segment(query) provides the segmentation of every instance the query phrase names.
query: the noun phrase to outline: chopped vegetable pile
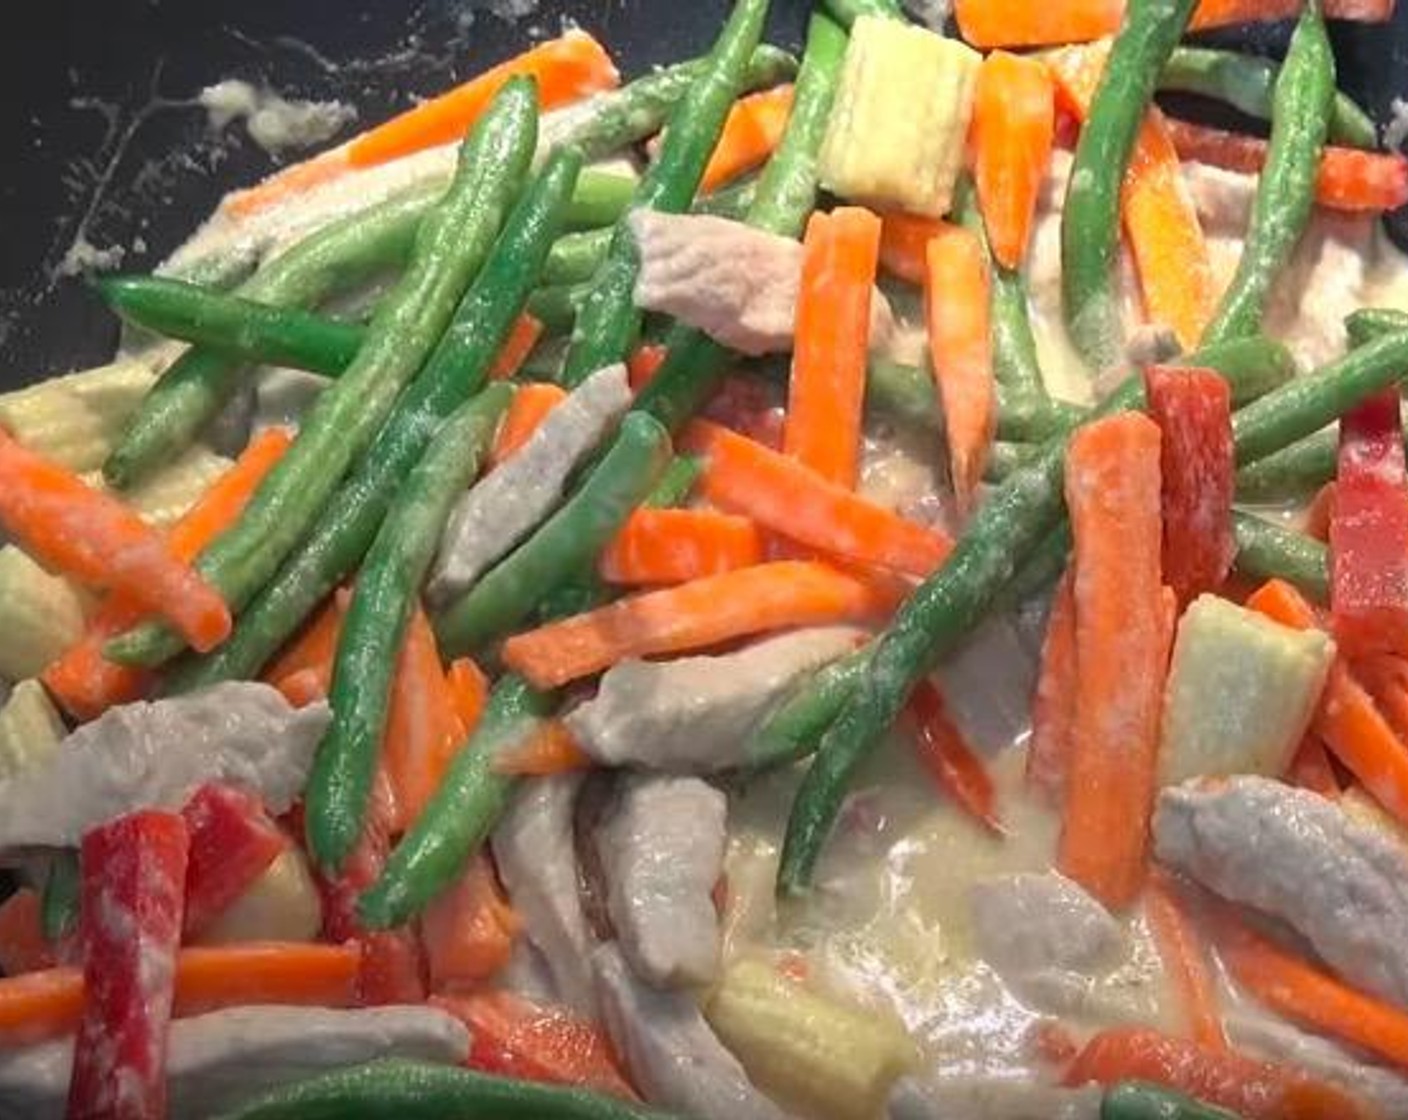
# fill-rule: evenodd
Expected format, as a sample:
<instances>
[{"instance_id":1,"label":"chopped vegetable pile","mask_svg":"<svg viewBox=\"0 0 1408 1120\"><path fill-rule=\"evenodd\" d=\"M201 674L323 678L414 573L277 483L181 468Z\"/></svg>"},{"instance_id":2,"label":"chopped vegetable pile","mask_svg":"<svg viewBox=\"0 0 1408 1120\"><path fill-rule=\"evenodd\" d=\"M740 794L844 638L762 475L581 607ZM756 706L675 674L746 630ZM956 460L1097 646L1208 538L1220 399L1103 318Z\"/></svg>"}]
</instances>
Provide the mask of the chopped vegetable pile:
<instances>
[{"instance_id":1,"label":"chopped vegetable pile","mask_svg":"<svg viewBox=\"0 0 1408 1120\"><path fill-rule=\"evenodd\" d=\"M624 81L602 43L573 29L227 199L153 275L93 278L96 291L136 331L114 363L0 396L0 851L17 884L0 905L0 1117L118 1120L497 1116L805 1120L1336 1120L1408 1118L1408 500L1401 384L1408 372L1408 263L1379 236L1379 217L1408 203L1408 157L1380 149L1375 124L1338 85L1327 20L1388 21L1394 0L957 0L951 36L911 21L893 0L820 0L799 58L762 41L769 0L737 0L708 54ZM1294 20L1283 60L1208 46L1190 32ZM1189 118L1187 95L1237 110L1245 135Z\"/></svg>"}]
</instances>

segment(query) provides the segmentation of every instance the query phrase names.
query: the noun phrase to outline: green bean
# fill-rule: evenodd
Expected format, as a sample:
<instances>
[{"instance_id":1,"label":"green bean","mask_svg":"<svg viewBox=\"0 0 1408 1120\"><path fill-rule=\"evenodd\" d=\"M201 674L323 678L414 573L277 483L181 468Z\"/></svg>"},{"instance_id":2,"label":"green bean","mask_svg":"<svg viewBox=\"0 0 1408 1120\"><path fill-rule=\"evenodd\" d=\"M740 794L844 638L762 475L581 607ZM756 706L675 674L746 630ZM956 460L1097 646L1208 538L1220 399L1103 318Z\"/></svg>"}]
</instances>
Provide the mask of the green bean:
<instances>
[{"instance_id":1,"label":"green bean","mask_svg":"<svg viewBox=\"0 0 1408 1120\"><path fill-rule=\"evenodd\" d=\"M555 138L556 143L577 148L588 161L606 158L660 131L707 66L707 59L696 59L658 70L639 77L618 90L598 95L589 102L583 117ZM741 79L740 91L749 91L772 86L790 79L796 73L797 61L790 53L768 44L761 44L754 50ZM606 221L588 223L595 226L610 224Z\"/></svg>"},{"instance_id":2,"label":"green bean","mask_svg":"<svg viewBox=\"0 0 1408 1120\"><path fill-rule=\"evenodd\" d=\"M1303 497L1332 479L1336 474L1338 455L1338 427L1316 433L1239 470L1236 479L1237 500L1253 503L1271 503Z\"/></svg>"},{"instance_id":3,"label":"green bean","mask_svg":"<svg viewBox=\"0 0 1408 1120\"><path fill-rule=\"evenodd\" d=\"M1101 1103L1100 1120L1240 1120L1236 1114L1205 1104L1185 1095L1158 1085L1135 1082L1124 1082L1107 1088Z\"/></svg>"},{"instance_id":4,"label":"green bean","mask_svg":"<svg viewBox=\"0 0 1408 1120\"><path fill-rule=\"evenodd\" d=\"M412 380L445 332L461 298L486 259L527 172L536 140L537 94L532 80L514 78L504 86L462 147L454 184L420 229L408 271L376 313L352 367L318 398L292 447L265 480L236 525L203 553L195 565L237 612L264 586L314 525L349 467L376 437L403 387ZM146 624L109 643L108 656L122 663L155 667L181 651L182 641L165 625Z\"/></svg>"},{"instance_id":5,"label":"green bean","mask_svg":"<svg viewBox=\"0 0 1408 1120\"><path fill-rule=\"evenodd\" d=\"M565 218L565 224L572 229L592 229L613 224L627 211L636 188L636 179L631 175L596 169L589 169L582 172Z\"/></svg>"},{"instance_id":6,"label":"green bean","mask_svg":"<svg viewBox=\"0 0 1408 1120\"><path fill-rule=\"evenodd\" d=\"M732 105L741 88L749 60L760 38L769 0L738 0L708 59L673 114L657 159L644 175L631 204L632 208L677 213L689 208ZM643 315L634 303L634 289L640 263L633 234L624 222L618 224L606 262L601 266L578 313L562 373L563 384L574 387L596 370L625 359L639 336Z\"/></svg>"},{"instance_id":7,"label":"green bean","mask_svg":"<svg viewBox=\"0 0 1408 1120\"><path fill-rule=\"evenodd\" d=\"M338 869L364 833L366 811L390 704L393 673L419 591L455 501L475 477L514 390L502 383L489 386L443 423L418 466L412 470L366 554L338 640L330 697L333 719L317 751L304 793L308 850L320 867Z\"/></svg>"},{"instance_id":8,"label":"green bean","mask_svg":"<svg viewBox=\"0 0 1408 1120\"><path fill-rule=\"evenodd\" d=\"M493 762L502 749L521 743L553 709L553 699L532 689L526 682L510 673L496 683L479 724L468 740L459 747L441 784L420 817L390 855L381 876L360 899L357 912L370 929L388 929L405 924L457 879L467 859L487 837L503 811L518 779L495 770Z\"/></svg>"},{"instance_id":9,"label":"green bean","mask_svg":"<svg viewBox=\"0 0 1408 1120\"><path fill-rule=\"evenodd\" d=\"M1194 94L1225 102L1248 116L1267 121L1272 119L1274 89L1281 67L1274 61L1238 52L1200 47L1179 47L1174 51L1159 80L1159 90ZM1336 90L1333 99L1328 137L1335 143L1363 149L1373 149L1378 147L1377 131L1372 119L1346 94Z\"/></svg>"},{"instance_id":10,"label":"green bean","mask_svg":"<svg viewBox=\"0 0 1408 1120\"><path fill-rule=\"evenodd\" d=\"M1039 442L1066 428L1085 411L1081 406L1058 400L1042 400L1031 395L1014 394L999 388L999 407L997 433L998 439L1022 442Z\"/></svg>"},{"instance_id":11,"label":"green bean","mask_svg":"<svg viewBox=\"0 0 1408 1120\"><path fill-rule=\"evenodd\" d=\"M1233 407L1241 407L1294 380L1300 372L1293 356L1283 344L1265 335L1254 335L1203 346L1178 360L1179 365L1214 369L1228 379L1231 385Z\"/></svg>"},{"instance_id":12,"label":"green bean","mask_svg":"<svg viewBox=\"0 0 1408 1120\"><path fill-rule=\"evenodd\" d=\"M1120 242L1120 191L1140 127L1152 98L1158 76L1188 25L1195 0L1131 0L1114 43L1077 145L1062 216L1062 287L1065 318L1072 342L1098 375L1120 368L1124 362L1121 314L1113 273Z\"/></svg>"},{"instance_id":13,"label":"green bean","mask_svg":"<svg viewBox=\"0 0 1408 1120\"><path fill-rule=\"evenodd\" d=\"M665 469L644 503L645 507L662 509L680 507L686 501L703 471L704 464L699 457L688 455L681 455L674 458Z\"/></svg>"},{"instance_id":14,"label":"green bean","mask_svg":"<svg viewBox=\"0 0 1408 1120\"><path fill-rule=\"evenodd\" d=\"M860 679L868 669L868 650L862 649L817 671L770 715L752 735L744 748L749 772L759 772L798 761L808 756L827 726L838 716Z\"/></svg>"},{"instance_id":15,"label":"green bean","mask_svg":"<svg viewBox=\"0 0 1408 1120\"><path fill-rule=\"evenodd\" d=\"M309 306L336 292L356 285L389 264L402 260L409 250L421 221L437 202L437 192L424 190L390 200L361 214L334 222L279 256L236 289L237 296L278 306ZM104 479L113 487L128 488L188 448L234 393L244 377L242 364L222 354L196 349L184 354L162 376L131 418L118 445L103 466Z\"/></svg>"},{"instance_id":16,"label":"green bean","mask_svg":"<svg viewBox=\"0 0 1408 1120\"><path fill-rule=\"evenodd\" d=\"M1314 203L1316 177L1327 135L1335 85L1335 62L1321 10L1321 0L1308 0L1302 11L1285 62L1276 81L1271 135L1266 163L1260 175L1251 221L1238 267L1203 338L1207 344L1258 332L1272 288L1308 225Z\"/></svg>"},{"instance_id":17,"label":"green bean","mask_svg":"<svg viewBox=\"0 0 1408 1120\"><path fill-rule=\"evenodd\" d=\"M477 650L527 617L544 592L589 567L631 512L649 494L668 464L670 447L668 432L650 414L628 412L615 442L572 497L509 556L446 609L435 623L441 650L452 656Z\"/></svg>"},{"instance_id":18,"label":"green bean","mask_svg":"<svg viewBox=\"0 0 1408 1120\"><path fill-rule=\"evenodd\" d=\"M449 1065L401 1059L386 1059L363 1065L348 1067L272 1090L220 1116L217 1120L446 1120L457 1118L480 1120L683 1120L613 1097L600 1095L579 1089L513 1079Z\"/></svg>"},{"instance_id":19,"label":"green bean","mask_svg":"<svg viewBox=\"0 0 1408 1120\"><path fill-rule=\"evenodd\" d=\"M1250 514L1238 511L1234 515L1234 528L1238 549L1236 567L1244 576L1259 580L1275 578L1283 579L1295 585L1317 601L1328 602L1329 593L1327 550L1324 545L1310 537Z\"/></svg>"},{"instance_id":20,"label":"green bean","mask_svg":"<svg viewBox=\"0 0 1408 1120\"><path fill-rule=\"evenodd\" d=\"M991 447L988 461L984 476L985 481L994 484L1002 482L1017 470L1033 460L1040 451L1039 445L1026 442L1012 442L999 440Z\"/></svg>"},{"instance_id":21,"label":"green bean","mask_svg":"<svg viewBox=\"0 0 1408 1120\"><path fill-rule=\"evenodd\" d=\"M922 369L879 355L871 355L868 366L866 388L866 400L867 408L876 410L917 428L936 429L940 426L940 407L932 376Z\"/></svg>"},{"instance_id":22,"label":"green bean","mask_svg":"<svg viewBox=\"0 0 1408 1120\"><path fill-rule=\"evenodd\" d=\"M78 853L72 850L65 850L56 853L50 860L41 898L41 925L45 940L56 944L76 929L79 917L81 872Z\"/></svg>"},{"instance_id":23,"label":"green bean","mask_svg":"<svg viewBox=\"0 0 1408 1120\"><path fill-rule=\"evenodd\" d=\"M254 676L327 594L359 564L404 478L422 456L437 426L483 384L540 271L547 252L557 233L581 163L578 155L564 148L556 152L519 202L431 360L403 395L376 440L329 503L308 538L238 620L233 636L219 649L178 669L167 688L174 691Z\"/></svg>"},{"instance_id":24,"label":"green bean","mask_svg":"<svg viewBox=\"0 0 1408 1120\"><path fill-rule=\"evenodd\" d=\"M915 682L977 626L1024 563L1061 521L1064 450L1069 437L1061 434L1046 443L1036 459L1010 477L979 509L944 566L911 596L873 646L870 668L820 742L816 759L801 785L789 822L778 881L779 892L798 895L808 890L816 863L856 768L900 712ZM1281 387L1239 411L1233 421L1238 462L1246 463L1313 432L1375 392L1395 382L1408 367L1408 332L1385 337L1318 372ZM1142 379L1133 375L1091 415L1097 417L1143 406ZM1262 532L1250 541L1249 567L1265 567L1272 536Z\"/></svg>"},{"instance_id":25,"label":"green bean","mask_svg":"<svg viewBox=\"0 0 1408 1120\"><path fill-rule=\"evenodd\" d=\"M829 14L844 28L849 29L857 18L864 16L876 16L900 19L904 17L897 0L823 0L824 6Z\"/></svg>"},{"instance_id":26,"label":"green bean","mask_svg":"<svg viewBox=\"0 0 1408 1120\"><path fill-rule=\"evenodd\" d=\"M536 290L528 300L527 309L544 327L546 337L556 337L570 332L589 290L586 285L549 285Z\"/></svg>"},{"instance_id":27,"label":"green bean","mask_svg":"<svg viewBox=\"0 0 1408 1120\"><path fill-rule=\"evenodd\" d=\"M1382 335L1408 330L1408 313L1397 309L1380 308L1378 309L1362 309L1354 312L1346 318L1345 323L1351 346L1358 347Z\"/></svg>"}]
</instances>

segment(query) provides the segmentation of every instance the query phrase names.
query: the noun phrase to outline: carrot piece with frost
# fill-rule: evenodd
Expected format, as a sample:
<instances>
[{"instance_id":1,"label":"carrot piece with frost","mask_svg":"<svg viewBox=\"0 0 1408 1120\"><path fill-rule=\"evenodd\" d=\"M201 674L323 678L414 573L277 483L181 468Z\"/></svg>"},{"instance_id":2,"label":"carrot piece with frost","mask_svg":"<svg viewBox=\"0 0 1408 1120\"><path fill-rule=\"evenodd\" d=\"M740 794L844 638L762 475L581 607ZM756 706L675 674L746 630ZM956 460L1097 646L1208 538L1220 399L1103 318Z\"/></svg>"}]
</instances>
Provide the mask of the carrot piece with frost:
<instances>
[{"instance_id":1,"label":"carrot piece with frost","mask_svg":"<svg viewBox=\"0 0 1408 1120\"><path fill-rule=\"evenodd\" d=\"M664 363L668 353L667 348L662 345L646 343L639 346L628 359L628 382L633 392L638 393L651 381Z\"/></svg>"},{"instance_id":2,"label":"carrot piece with frost","mask_svg":"<svg viewBox=\"0 0 1408 1120\"><path fill-rule=\"evenodd\" d=\"M1028 751L1026 780L1040 789L1052 805L1063 802L1070 758L1077 676L1077 659L1073 578L1068 570L1058 584L1049 613L1033 707L1032 731Z\"/></svg>"},{"instance_id":3,"label":"carrot piece with frost","mask_svg":"<svg viewBox=\"0 0 1408 1120\"><path fill-rule=\"evenodd\" d=\"M546 720L526 739L501 750L494 760L493 767L497 772L525 776L547 776L591 768L596 763L585 752L565 724L557 720Z\"/></svg>"},{"instance_id":4,"label":"carrot piece with frost","mask_svg":"<svg viewBox=\"0 0 1408 1120\"><path fill-rule=\"evenodd\" d=\"M518 373L540 341L545 329L544 324L533 315L525 311L517 318L490 371L489 377L495 381L512 377Z\"/></svg>"},{"instance_id":5,"label":"carrot piece with frost","mask_svg":"<svg viewBox=\"0 0 1408 1120\"><path fill-rule=\"evenodd\" d=\"M461 727L450 694L434 634L425 612L417 606L411 617L397 660L382 746L382 761L390 783L395 811L390 822L392 832L402 832L416 821L440 784L461 740Z\"/></svg>"},{"instance_id":6,"label":"carrot piece with frost","mask_svg":"<svg viewBox=\"0 0 1408 1120\"><path fill-rule=\"evenodd\" d=\"M568 396L567 391L552 383L534 382L518 389L509 405L498 431L489 459L489 468L497 466L523 447L533 436L552 410Z\"/></svg>"},{"instance_id":7,"label":"carrot piece with frost","mask_svg":"<svg viewBox=\"0 0 1408 1120\"><path fill-rule=\"evenodd\" d=\"M474 661L466 656L453 661L446 673L446 684L452 709L459 726L461 741L474 731L483 713L489 690L489 683L484 673Z\"/></svg>"},{"instance_id":8,"label":"carrot piece with frost","mask_svg":"<svg viewBox=\"0 0 1408 1120\"><path fill-rule=\"evenodd\" d=\"M0 905L0 973L11 976L52 968L58 961L53 947L44 936L41 917L41 901L37 891L26 887L16 891Z\"/></svg>"},{"instance_id":9,"label":"carrot piece with frost","mask_svg":"<svg viewBox=\"0 0 1408 1120\"><path fill-rule=\"evenodd\" d=\"M896 277L921 288L927 280L927 244L949 226L943 220L930 218L899 211L887 211L882 216L882 228L880 254L880 266Z\"/></svg>"},{"instance_id":10,"label":"carrot piece with frost","mask_svg":"<svg viewBox=\"0 0 1408 1120\"><path fill-rule=\"evenodd\" d=\"M788 84L745 96L737 101L730 111L700 183L700 193L709 193L764 163L776 149L786 129L792 108L794 88Z\"/></svg>"},{"instance_id":11,"label":"carrot piece with frost","mask_svg":"<svg viewBox=\"0 0 1408 1120\"><path fill-rule=\"evenodd\" d=\"M311 674L311 682L315 684L321 696L326 697L330 687L337 646L343 621L350 599L350 590L339 587L318 612L266 667L262 679L279 688L285 682Z\"/></svg>"},{"instance_id":12,"label":"carrot piece with frost","mask_svg":"<svg viewBox=\"0 0 1408 1120\"><path fill-rule=\"evenodd\" d=\"M1191 1037L1199 1044L1212 1049L1228 1049L1228 1042L1219 1012L1216 985L1206 952L1192 920L1178 894L1177 885L1166 872L1156 868L1149 878L1145 893L1145 913L1157 951Z\"/></svg>"},{"instance_id":13,"label":"carrot piece with frost","mask_svg":"<svg viewBox=\"0 0 1408 1120\"><path fill-rule=\"evenodd\" d=\"M421 928L431 989L436 992L473 987L492 978L507 965L522 922L499 888L492 863L482 851L474 855L457 881L428 905L421 918Z\"/></svg>"},{"instance_id":14,"label":"carrot piece with frost","mask_svg":"<svg viewBox=\"0 0 1408 1120\"><path fill-rule=\"evenodd\" d=\"M756 525L748 518L710 510L641 508L632 513L600 558L598 569L601 577L612 584L643 585L679 583L756 565L763 561L763 541Z\"/></svg>"}]
</instances>

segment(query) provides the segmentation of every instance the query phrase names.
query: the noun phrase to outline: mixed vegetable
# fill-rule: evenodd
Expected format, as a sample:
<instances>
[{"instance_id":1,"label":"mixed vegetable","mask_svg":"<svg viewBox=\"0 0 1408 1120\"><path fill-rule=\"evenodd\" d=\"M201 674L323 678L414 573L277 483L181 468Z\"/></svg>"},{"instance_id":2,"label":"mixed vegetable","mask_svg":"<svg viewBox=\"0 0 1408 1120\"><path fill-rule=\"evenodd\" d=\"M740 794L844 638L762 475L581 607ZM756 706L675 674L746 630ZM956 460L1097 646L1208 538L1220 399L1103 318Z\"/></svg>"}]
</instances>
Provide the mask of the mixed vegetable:
<instances>
[{"instance_id":1,"label":"mixed vegetable","mask_svg":"<svg viewBox=\"0 0 1408 1120\"><path fill-rule=\"evenodd\" d=\"M1408 1118L1408 481L1400 385L1408 370L1408 266L1376 233L1379 215L1408 203L1408 157L1380 150L1375 124L1338 86L1326 20L1387 21L1393 0L958 0L949 36L912 21L890 0L826 0L813 10L800 59L762 42L768 0L737 0L709 54L626 81L590 34L573 29L235 195L153 275L94 278L96 292L134 329L115 363L0 396L0 676L0 850L19 885L0 905L0 1116L110 1120L391 1116L1166 1120ZM1188 41L1193 31L1293 20L1281 61ZM1168 93L1223 103L1265 136L1178 119Z\"/></svg>"}]
</instances>

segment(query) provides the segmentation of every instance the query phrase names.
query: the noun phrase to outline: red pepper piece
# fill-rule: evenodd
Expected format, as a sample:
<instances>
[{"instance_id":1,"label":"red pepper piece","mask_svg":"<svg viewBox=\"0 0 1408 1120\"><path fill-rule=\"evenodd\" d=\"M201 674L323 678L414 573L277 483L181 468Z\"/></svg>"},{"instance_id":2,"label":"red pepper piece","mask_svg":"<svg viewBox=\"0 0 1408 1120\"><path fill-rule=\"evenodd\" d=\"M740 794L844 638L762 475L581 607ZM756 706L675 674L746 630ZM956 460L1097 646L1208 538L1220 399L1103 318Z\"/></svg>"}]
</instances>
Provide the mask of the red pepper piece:
<instances>
[{"instance_id":1,"label":"red pepper piece","mask_svg":"<svg viewBox=\"0 0 1408 1120\"><path fill-rule=\"evenodd\" d=\"M68 1120L162 1120L166 1114L165 1056L167 1031L173 1002L175 965L183 924L183 898L188 856L188 834L181 815L143 810L93 829L84 836L81 849L82 884L80 934L83 958L84 1008L76 1039L67 1110Z\"/></svg>"},{"instance_id":2,"label":"red pepper piece","mask_svg":"<svg viewBox=\"0 0 1408 1120\"><path fill-rule=\"evenodd\" d=\"M266 812L258 797L246 791L219 784L209 784L196 792L181 812L190 836L190 853L187 873L184 930L186 939L193 938L246 892L285 849L288 839Z\"/></svg>"},{"instance_id":3,"label":"red pepper piece","mask_svg":"<svg viewBox=\"0 0 1408 1120\"><path fill-rule=\"evenodd\" d=\"M1165 584L1173 588L1182 607L1200 594L1218 589L1229 575L1236 552L1231 519L1235 469L1229 385L1219 374L1207 369L1157 366L1147 369L1145 381L1150 412L1161 430L1161 498L1164 528L1162 559Z\"/></svg>"},{"instance_id":4,"label":"red pepper piece","mask_svg":"<svg viewBox=\"0 0 1408 1120\"><path fill-rule=\"evenodd\" d=\"M915 723L917 735L916 744L920 760L942 791L975 820L996 835L1004 835L1005 831L995 809L995 787L981 760L966 742L948 714L939 690L927 679L916 688L910 703L910 711Z\"/></svg>"},{"instance_id":5,"label":"red pepper piece","mask_svg":"<svg viewBox=\"0 0 1408 1120\"><path fill-rule=\"evenodd\" d=\"M1405 463L1398 391L1394 387L1373 396L1341 419L1338 473L1330 525L1332 629L1343 653L1352 658L1378 652L1408 653L1408 472Z\"/></svg>"}]
</instances>

